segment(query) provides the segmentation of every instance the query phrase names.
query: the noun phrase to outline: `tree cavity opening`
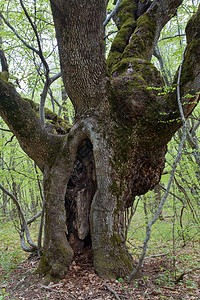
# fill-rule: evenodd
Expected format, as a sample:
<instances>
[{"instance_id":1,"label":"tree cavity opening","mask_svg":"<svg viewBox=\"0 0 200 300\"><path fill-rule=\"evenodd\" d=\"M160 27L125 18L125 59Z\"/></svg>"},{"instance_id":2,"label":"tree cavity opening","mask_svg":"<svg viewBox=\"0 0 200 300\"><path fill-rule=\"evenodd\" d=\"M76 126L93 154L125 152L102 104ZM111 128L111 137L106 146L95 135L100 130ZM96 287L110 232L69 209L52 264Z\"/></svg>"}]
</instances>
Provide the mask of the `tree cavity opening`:
<instances>
[{"instance_id":1,"label":"tree cavity opening","mask_svg":"<svg viewBox=\"0 0 200 300\"><path fill-rule=\"evenodd\" d=\"M65 199L66 217L67 231L67 238L75 254L80 254L86 249L91 246L90 223L89 219L90 217L90 211L91 203L95 193L96 187L96 181L95 164L93 152L93 146L89 138L82 141L78 147L77 152L76 158L71 176L68 183L67 188Z\"/></svg>"}]
</instances>

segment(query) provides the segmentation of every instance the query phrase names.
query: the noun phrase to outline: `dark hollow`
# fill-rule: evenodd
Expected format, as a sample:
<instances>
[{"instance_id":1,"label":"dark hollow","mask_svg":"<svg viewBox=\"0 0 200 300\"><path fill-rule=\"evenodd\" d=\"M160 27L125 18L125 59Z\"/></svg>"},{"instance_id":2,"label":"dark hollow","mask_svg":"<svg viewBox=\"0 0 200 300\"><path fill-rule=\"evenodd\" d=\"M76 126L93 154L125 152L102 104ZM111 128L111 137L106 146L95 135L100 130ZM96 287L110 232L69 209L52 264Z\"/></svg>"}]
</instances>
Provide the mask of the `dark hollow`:
<instances>
[{"instance_id":1,"label":"dark hollow","mask_svg":"<svg viewBox=\"0 0 200 300\"><path fill-rule=\"evenodd\" d=\"M90 228L89 221L90 208L93 197L95 193L96 187L96 180L94 159L92 142L88 139L84 139L81 143L78 148L73 170L70 178L68 184L65 199L66 217L67 231L68 229L67 237L70 244L73 249L75 254L82 253L86 247L91 246Z\"/></svg>"}]
</instances>

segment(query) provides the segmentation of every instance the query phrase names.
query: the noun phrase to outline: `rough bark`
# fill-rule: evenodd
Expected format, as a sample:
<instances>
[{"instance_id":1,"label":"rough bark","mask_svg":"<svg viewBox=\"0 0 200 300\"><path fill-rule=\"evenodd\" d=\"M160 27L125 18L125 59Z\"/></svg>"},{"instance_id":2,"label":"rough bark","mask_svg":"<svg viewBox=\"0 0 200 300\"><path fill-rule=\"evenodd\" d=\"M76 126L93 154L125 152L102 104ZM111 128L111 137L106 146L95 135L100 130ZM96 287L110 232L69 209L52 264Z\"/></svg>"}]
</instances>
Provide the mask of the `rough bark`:
<instances>
[{"instance_id":1,"label":"rough bark","mask_svg":"<svg viewBox=\"0 0 200 300\"><path fill-rule=\"evenodd\" d=\"M99 99L104 98L103 89L103 81L105 73L104 48L103 39L104 35L103 22L105 18L106 4L106 0L99 0L95 1L89 0L79 1L81 0L67 1L52 0L51 4L59 50L63 80L66 91L74 106L76 114L80 115L84 110L95 107L99 104Z\"/></svg>"}]
</instances>

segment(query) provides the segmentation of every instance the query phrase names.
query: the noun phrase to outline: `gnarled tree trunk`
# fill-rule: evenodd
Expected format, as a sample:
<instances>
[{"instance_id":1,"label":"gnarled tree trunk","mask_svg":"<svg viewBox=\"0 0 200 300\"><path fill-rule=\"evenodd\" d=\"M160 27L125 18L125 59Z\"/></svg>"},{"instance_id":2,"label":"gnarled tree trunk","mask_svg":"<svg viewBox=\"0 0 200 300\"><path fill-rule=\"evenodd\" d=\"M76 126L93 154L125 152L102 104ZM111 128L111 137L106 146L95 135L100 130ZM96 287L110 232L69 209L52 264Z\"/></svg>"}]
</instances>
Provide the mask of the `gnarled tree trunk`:
<instances>
[{"instance_id":1,"label":"gnarled tree trunk","mask_svg":"<svg viewBox=\"0 0 200 300\"><path fill-rule=\"evenodd\" d=\"M43 128L29 101L22 99L10 84L0 78L0 109L1 115L18 139L23 149L36 163L44 173L44 191L46 202L46 226L44 252L40 265L41 272L47 275L48 279L63 277L69 266L75 253L79 253L89 246L92 248L94 267L98 274L105 277L121 277L131 272L134 264L125 244L124 235L124 211L133 204L135 196L145 193L159 182L165 162L166 145L176 131L181 125L179 111L174 91L164 96L160 93L164 84L160 74L150 61L161 30L166 23L172 16L182 1L178 0L153 1L123 0L116 13L114 19L119 30L113 42L107 62L107 70L105 65L103 40L104 34L103 22L106 10L107 0L51 0L52 9L58 43L63 79L67 93L72 101L76 111L76 121L71 130L63 135L52 135ZM183 97L185 115L188 116L200 97L194 93L199 92L199 76L200 72L198 48L200 44L199 31L200 8L188 25L189 39L183 67L183 72L180 86L182 96L189 92L194 95L192 103Z\"/></svg>"}]
</instances>

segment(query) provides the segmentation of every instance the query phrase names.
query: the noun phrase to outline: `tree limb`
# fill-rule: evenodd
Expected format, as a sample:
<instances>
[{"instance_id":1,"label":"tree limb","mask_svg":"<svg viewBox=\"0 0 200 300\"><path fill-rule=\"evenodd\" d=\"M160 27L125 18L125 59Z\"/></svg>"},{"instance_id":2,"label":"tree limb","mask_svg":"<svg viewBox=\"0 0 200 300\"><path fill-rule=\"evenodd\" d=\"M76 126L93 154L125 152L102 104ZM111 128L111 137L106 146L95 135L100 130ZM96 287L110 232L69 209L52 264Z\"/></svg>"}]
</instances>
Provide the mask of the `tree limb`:
<instances>
[{"instance_id":1,"label":"tree limb","mask_svg":"<svg viewBox=\"0 0 200 300\"><path fill-rule=\"evenodd\" d=\"M46 70L46 73L48 76L49 72L49 67L47 63L45 58L44 58L42 49L40 41L37 30L30 17L24 5L22 0L20 0L20 3L23 10L32 28L34 32L36 37L39 50L37 53L39 55L42 62Z\"/></svg>"},{"instance_id":2,"label":"tree limb","mask_svg":"<svg viewBox=\"0 0 200 300\"><path fill-rule=\"evenodd\" d=\"M45 124L45 102L50 85L60 77L61 77L61 72L59 72L50 78L48 77L50 76L46 76L46 81L43 88L43 92L42 92L40 101L39 112L40 118L43 125Z\"/></svg>"},{"instance_id":3,"label":"tree limb","mask_svg":"<svg viewBox=\"0 0 200 300\"><path fill-rule=\"evenodd\" d=\"M28 99L23 99L16 91L13 85L3 80L0 75L0 114L10 129L17 138L23 150L35 161L39 168L43 171L45 163L52 159L57 154L53 151L59 151L60 145L64 139L60 136L52 135L48 134L44 128L42 128L41 123L38 117L33 109L32 110L31 104Z\"/></svg>"},{"instance_id":4,"label":"tree limb","mask_svg":"<svg viewBox=\"0 0 200 300\"><path fill-rule=\"evenodd\" d=\"M104 87L105 63L104 58L104 45L103 41L104 35L104 28L103 23L105 19L106 5L106 1L99 0L93 1L81 1L77 0L71 1L50 0L53 15L57 38L61 65L63 82L67 93L74 106L76 113L80 114L90 108L96 107L105 99L104 92L105 92ZM82 13L84 9L84 14Z\"/></svg>"},{"instance_id":5,"label":"tree limb","mask_svg":"<svg viewBox=\"0 0 200 300\"><path fill-rule=\"evenodd\" d=\"M39 217L41 216L42 212L41 211L37 213L37 214L27 221L27 225L31 224L33 222Z\"/></svg>"},{"instance_id":6,"label":"tree limb","mask_svg":"<svg viewBox=\"0 0 200 300\"><path fill-rule=\"evenodd\" d=\"M16 135L12 135L11 139L6 142L5 145L5 147L8 143L12 142L12 141L15 136Z\"/></svg>"},{"instance_id":7,"label":"tree limb","mask_svg":"<svg viewBox=\"0 0 200 300\"><path fill-rule=\"evenodd\" d=\"M36 37L37 42L39 50L38 53L39 56L45 69L45 73L46 81L44 85L43 91L41 95L40 106L40 112L39 110L40 118L43 126L45 123L45 115L44 110L45 102L49 86L51 85L49 75L50 69L49 71L49 66L43 54L39 36L37 30L30 17L24 5L22 0L20 0L20 3L25 14L33 30Z\"/></svg>"},{"instance_id":8,"label":"tree limb","mask_svg":"<svg viewBox=\"0 0 200 300\"><path fill-rule=\"evenodd\" d=\"M58 73L50 78L49 76L49 72L50 72L48 64L43 54L39 36L37 30L30 17L22 0L20 0L20 3L23 10L33 30L36 37L37 42L39 50L37 50L33 47L28 44L24 39L22 39L15 29L12 26L4 17L0 12L0 15L1 16L5 23L14 33L22 42L26 47L30 49L37 54L40 58L43 65L45 69L45 73L46 81L44 85L43 91L41 95L40 106L40 111L39 113L41 121L44 126L45 122L45 115L44 110L46 97L50 86L53 82L61 76L61 72Z\"/></svg>"},{"instance_id":9,"label":"tree limb","mask_svg":"<svg viewBox=\"0 0 200 300\"><path fill-rule=\"evenodd\" d=\"M34 52L38 55L39 55L39 51L32 46L27 43L18 33L14 28L6 19L0 11L0 16L3 20L6 25L10 28L17 37L26 47Z\"/></svg>"},{"instance_id":10,"label":"tree limb","mask_svg":"<svg viewBox=\"0 0 200 300\"><path fill-rule=\"evenodd\" d=\"M185 116L184 116L181 102L180 89L180 80L183 62L184 60L184 53L183 55L182 62L179 70L177 86L177 99L183 124L183 134L182 139L179 145L178 152L173 164L173 168L172 169L170 178L168 182L167 188L165 193L153 218L148 224L146 228L146 235L143 246L143 251L139 259L139 261L136 267L129 276L128 280L129 284L135 276L137 276L138 273L142 266L146 253L148 247L148 243L150 239L151 235L151 229L154 223L156 222L160 215L161 211L170 191L171 186L172 182L174 179L176 168L181 157L183 146L186 139L186 123Z\"/></svg>"},{"instance_id":11,"label":"tree limb","mask_svg":"<svg viewBox=\"0 0 200 300\"><path fill-rule=\"evenodd\" d=\"M115 64L119 63L121 60L129 58L138 58L150 61L159 38L161 30L164 26L172 17L182 2L182 0L168 0L162 1L156 0L151 3L149 8L149 4L137 20L137 5L135 0L132 5L127 4L127 0L123 0L120 5L118 11L123 9L123 13L126 12L127 17L123 17L120 24L120 29L113 42L109 56L107 60L113 62L108 62L109 67L111 70L111 74L113 68ZM111 56L112 52L117 56L115 61L113 61L113 57ZM120 38L120 50L117 46L117 40L119 42L119 36ZM120 31L124 33L123 36ZM116 52L120 53L118 56ZM123 46L121 45L123 40ZM134 20L136 22L134 25Z\"/></svg>"},{"instance_id":12,"label":"tree limb","mask_svg":"<svg viewBox=\"0 0 200 300\"><path fill-rule=\"evenodd\" d=\"M117 10L122 0L118 0L113 10L112 11L107 17L103 24L104 26L105 27L108 23L112 17L113 17Z\"/></svg>"},{"instance_id":13,"label":"tree limb","mask_svg":"<svg viewBox=\"0 0 200 300\"><path fill-rule=\"evenodd\" d=\"M10 132L11 132L11 130L2 128L0 128L1 131Z\"/></svg>"}]
</instances>

